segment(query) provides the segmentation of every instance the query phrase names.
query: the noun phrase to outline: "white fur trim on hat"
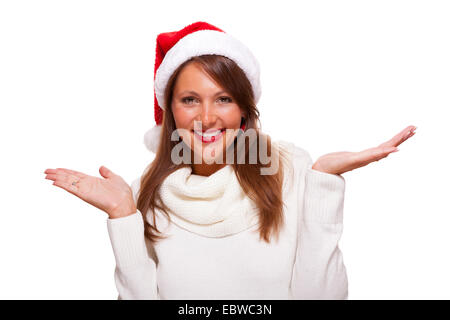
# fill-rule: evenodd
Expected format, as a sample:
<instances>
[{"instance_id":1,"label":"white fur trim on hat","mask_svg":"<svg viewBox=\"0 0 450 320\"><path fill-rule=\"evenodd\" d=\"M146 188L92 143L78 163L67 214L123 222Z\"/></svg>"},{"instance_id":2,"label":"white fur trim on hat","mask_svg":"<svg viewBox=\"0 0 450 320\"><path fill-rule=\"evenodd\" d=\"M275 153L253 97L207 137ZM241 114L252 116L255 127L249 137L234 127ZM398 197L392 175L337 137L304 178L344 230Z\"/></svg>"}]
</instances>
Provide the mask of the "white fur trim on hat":
<instances>
[{"instance_id":1,"label":"white fur trim on hat","mask_svg":"<svg viewBox=\"0 0 450 320\"><path fill-rule=\"evenodd\" d=\"M147 131L144 136L144 143L148 149L152 152L156 154L158 149L159 145L160 138L162 125L155 125L155 126Z\"/></svg>"},{"instance_id":2,"label":"white fur trim on hat","mask_svg":"<svg viewBox=\"0 0 450 320\"><path fill-rule=\"evenodd\" d=\"M177 68L184 62L192 57L207 54L216 54L226 56L235 62L244 71L252 86L256 104L261 96L260 72L260 68L258 62L250 50L240 41L229 34L224 32L212 30L200 30L185 36L176 43L166 54L156 73L154 85L156 97L159 105L164 111L165 106L164 95L164 91L170 77Z\"/></svg>"}]
</instances>

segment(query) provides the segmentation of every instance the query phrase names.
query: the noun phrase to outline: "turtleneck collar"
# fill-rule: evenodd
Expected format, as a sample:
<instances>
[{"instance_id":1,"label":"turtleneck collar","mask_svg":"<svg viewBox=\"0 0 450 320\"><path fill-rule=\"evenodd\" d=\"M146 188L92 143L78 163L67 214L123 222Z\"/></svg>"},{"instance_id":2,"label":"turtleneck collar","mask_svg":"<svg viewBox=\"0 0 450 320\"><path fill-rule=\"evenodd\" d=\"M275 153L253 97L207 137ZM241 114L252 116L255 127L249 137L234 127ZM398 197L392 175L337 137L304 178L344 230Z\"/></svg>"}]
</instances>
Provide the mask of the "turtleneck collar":
<instances>
[{"instance_id":1,"label":"turtleneck collar","mask_svg":"<svg viewBox=\"0 0 450 320\"><path fill-rule=\"evenodd\" d=\"M203 176L192 174L192 167L183 167L170 174L164 181L160 189L161 197L164 203L168 207L171 220L178 226L191 232L208 237L222 237L241 232L257 224L259 220L258 209L252 200L246 196L239 183L231 165L227 165L209 176Z\"/></svg>"}]
</instances>

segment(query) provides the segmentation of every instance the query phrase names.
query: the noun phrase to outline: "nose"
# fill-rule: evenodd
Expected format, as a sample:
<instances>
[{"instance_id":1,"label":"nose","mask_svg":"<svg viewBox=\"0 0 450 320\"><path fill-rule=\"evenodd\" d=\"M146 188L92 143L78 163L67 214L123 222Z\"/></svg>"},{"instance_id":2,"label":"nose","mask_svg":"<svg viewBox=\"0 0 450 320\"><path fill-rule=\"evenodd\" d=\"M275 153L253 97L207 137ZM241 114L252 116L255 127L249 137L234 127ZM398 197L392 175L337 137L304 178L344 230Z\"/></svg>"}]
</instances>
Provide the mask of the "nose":
<instances>
[{"instance_id":1,"label":"nose","mask_svg":"<svg viewBox=\"0 0 450 320\"><path fill-rule=\"evenodd\" d=\"M209 128L213 127L217 120L217 116L216 111L214 105L208 102L204 102L201 107L200 122L201 120L202 129L205 130Z\"/></svg>"}]
</instances>

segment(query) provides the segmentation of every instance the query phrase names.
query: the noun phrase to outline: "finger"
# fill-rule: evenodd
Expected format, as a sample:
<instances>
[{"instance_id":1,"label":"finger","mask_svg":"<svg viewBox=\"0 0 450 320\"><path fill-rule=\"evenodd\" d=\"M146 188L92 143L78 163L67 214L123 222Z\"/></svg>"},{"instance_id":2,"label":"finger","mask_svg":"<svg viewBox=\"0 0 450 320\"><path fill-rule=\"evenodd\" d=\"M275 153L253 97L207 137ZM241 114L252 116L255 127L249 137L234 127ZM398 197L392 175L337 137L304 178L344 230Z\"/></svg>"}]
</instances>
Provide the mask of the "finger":
<instances>
[{"instance_id":1,"label":"finger","mask_svg":"<svg viewBox=\"0 0 450 320\"><path fill-rule=\"evenodd\" d=\"M396 147L405 141L412 136L417 127L413 126L408 126L399 133L389 140L379 145L379 147Z\"/></svg>"},{"instance_id":2,"label":"finger","mask_svg":"<svg viewBox=\"0 0 450 320\"><path fill-rule=\"evenodd\" d=\"M46 179L55 181L68 183L77 182L83 179L71 174L61 173L57 173L55 174L47 174L45 178Z\"/></svg>"},{"instance_id":3,"label":"finger","mask_svg":"<svg viewBox=\"0 0 450 320\"><path fill-rule=\"evenodd\" d=\"M49 174L53 174L57 172L57 169L46 169L44 172L44 173Z\"/></svg>"},{"instance_id":4,"label":"finger","mask_svg":"<svg viewBox=\"0 0 450 320\"><path fill-rule=\"evenodd\" d=\"M414 135L415 133L413 130L408 136L406 139L408 139Z\"/></svg>"},{"instance_id":5,"label":"finger","mask_svg":"<svg viewBox=\"0 0 450 320\"><path fill-rule=\"evenodd\" d=\"M414 131L416 127L412 126L409 126L403 130L391 139L390 142L393 144L390 146L396 146L406 140L410 133Z\"/></svg>"},{"instance_id":6,"label":"finger","mask_svg":"<svg viewBox=\"0 0 450 320\"><path fill-rule=\"evenodd\" d=\"M99 172L103 178L110 178L115 175L111 170L104 166L102 166L99 168Z\"/></svg>"},{"instance_id":7,"label":"finger","mask_svg":"<svg viewBox=\"0 0 450 320\"><path fill-rule=\"evenodd\" d=\"M404 142L413 136L416 133L413 131L409 132L408 132L396 146L397 146Z\"/></svg>"},{"instance_id":8,"label":"finger","mask_svg":"<svg viewBox=\"0 0 450 320\"><path fill-rule=\"evenodd\" d=\"M63 174L61 173L77 175L79 177L86 176L86 175L80 172L79 172L72 170L64 168L58 168L54 169L46 169L44 172L44 173L49 174Z\"/></svg>"},{"instance_id":9,"label":"finger","mask_svg":"<svg viewBox=\"0 0 450 320\"><path fill-rule=\"evenodd\" d=\"M415 127L413 126L409 126L403 130L393 138L391 139L392 145L390 146L397 146L399 145L408 139L410 135L415 129Z\"/></svg>"},{"instance_id":10,"label":"finger","mask_svg":"<svg viewBox=\"0 0 450 320\"><path fill-rule=\"evenodd\" d=\"M74 195L79 197L78 187L75 185L71 185L73 184L62 181L56 181L52 184L54 185L65 190Z\"/></svg>"},{"instance_id":11,"label":"finger","mask_svg":"<svg viewBox=\"0 0 450 320\"><path fill-rule=\"evenodd\" d=\"M73 170L65 168L58 168L54 170L56 170L56 173L62 173L71 174L80 178L86 177L87 175L81 172L80 172Z\"/></svg>"}]
</instances>

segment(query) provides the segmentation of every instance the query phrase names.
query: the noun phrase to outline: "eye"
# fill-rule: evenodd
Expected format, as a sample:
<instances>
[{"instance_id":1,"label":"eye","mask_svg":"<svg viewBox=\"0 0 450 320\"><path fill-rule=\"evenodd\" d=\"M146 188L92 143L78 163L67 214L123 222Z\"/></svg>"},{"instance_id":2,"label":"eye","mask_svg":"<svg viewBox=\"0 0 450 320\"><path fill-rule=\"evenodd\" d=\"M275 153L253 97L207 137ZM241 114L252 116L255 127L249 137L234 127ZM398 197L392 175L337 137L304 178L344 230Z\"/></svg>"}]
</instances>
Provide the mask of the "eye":
<instances>
[{"instance_id":1,"label":"eye","mask_svg":"<svg viewBox=\"0 0 450 320\"><path fill-rule=\"evenodd\" d=\"M195 98L193 97L184 97L186 98L182 98L181 101L186 104L193 104L191 103Z\"/></svg>"},{"instance_id":2,"label":"eye","mask_svg":"<svg viewBox=\"0 0 450 320\"><path fill-rule=\"evenodd\" d=\"M222 97L219 98L220 102L227 103L231 103L232 101L232 99L228 97L224 97L226 96Z\"/></svg>"}]
</instances>

